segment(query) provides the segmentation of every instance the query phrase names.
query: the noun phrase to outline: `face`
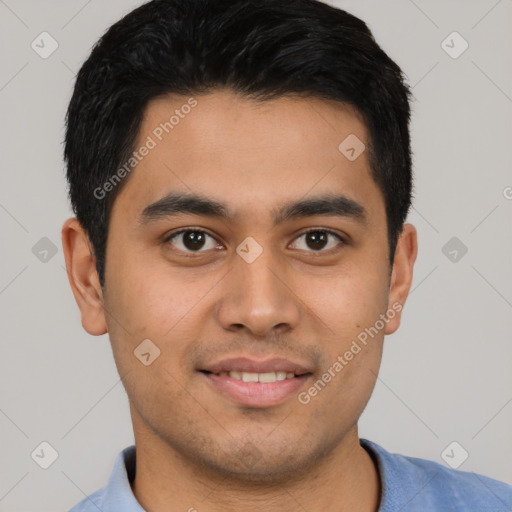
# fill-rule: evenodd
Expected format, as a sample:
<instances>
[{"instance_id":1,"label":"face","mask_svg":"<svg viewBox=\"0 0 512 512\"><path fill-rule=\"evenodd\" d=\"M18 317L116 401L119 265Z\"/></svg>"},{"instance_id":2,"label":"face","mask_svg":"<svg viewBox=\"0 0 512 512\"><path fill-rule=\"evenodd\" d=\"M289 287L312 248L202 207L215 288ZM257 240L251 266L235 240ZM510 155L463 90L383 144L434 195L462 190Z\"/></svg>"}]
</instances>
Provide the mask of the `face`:
<instances>
[{"instance_id":1,"label":"face","mask_svg":"<svg viewBox=\"0 0 512 512\"><path fill-rule=\"evenodd\" d=\"M397 266L390 280L385 207L382 194L372 179L366 150L356 158L342 143L351 133L367 146L369 137L360 116L341 104L316 99L284 98L258 103L225 90L198 97L164 97L149 103L135 148L147 147L115 201L109 227L102 315L112 344L115 361L129 398L136 437L157 438L174 453L218 473L236 473L243 478L280 478L338 450L344 439L357 432L357 421L372 392L380 363L384 336L396 330L408 287Z\"/></svg>"}]
</instances>

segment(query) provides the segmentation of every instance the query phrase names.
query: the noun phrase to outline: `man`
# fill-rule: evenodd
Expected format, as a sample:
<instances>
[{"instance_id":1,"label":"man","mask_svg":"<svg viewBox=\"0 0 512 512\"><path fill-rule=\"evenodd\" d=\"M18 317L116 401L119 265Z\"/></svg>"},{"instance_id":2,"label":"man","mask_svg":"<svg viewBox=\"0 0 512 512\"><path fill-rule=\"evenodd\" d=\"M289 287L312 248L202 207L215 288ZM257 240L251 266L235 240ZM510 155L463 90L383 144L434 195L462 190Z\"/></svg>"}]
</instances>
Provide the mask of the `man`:
<instances>
[{"instance_id":1,"label":"man","mask_svg":"<svg viewBox=\"0 0 512 512\"><path fill-rule=\"evenodd\" d=\"M391 454L376 444L358 437L357 422L371 395L380 365L384 336L396 332L410 287L417 250L416 229L405 222L412 198L409 90L397 65L378 47L365 23L347 13L314 0L156 0L139 7L109 29L80 70L68 112L65 152L71 200L76 216L63 225L62 236L69 278L86 330L93 335L109 334L116 364L129 399L135 442L118 456L109 483L74 507L71 511L297 511L504 511L512 508L512 487L483 476L449 469L435 462Z\"/></svg>"}]
</instances>

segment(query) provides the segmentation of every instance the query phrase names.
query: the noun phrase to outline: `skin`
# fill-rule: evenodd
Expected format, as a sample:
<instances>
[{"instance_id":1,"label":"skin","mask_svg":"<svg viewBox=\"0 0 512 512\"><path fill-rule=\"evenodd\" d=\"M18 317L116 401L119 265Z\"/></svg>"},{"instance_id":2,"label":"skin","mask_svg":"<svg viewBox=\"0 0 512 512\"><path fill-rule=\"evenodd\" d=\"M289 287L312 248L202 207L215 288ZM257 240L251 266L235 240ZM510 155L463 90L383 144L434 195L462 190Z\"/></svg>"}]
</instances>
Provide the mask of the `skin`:
<instances>
[{"instance_id":1,"label":"skin","mask_svg":"<svg viewBox=\"0 0 512 512\"><path fill-rule=\"evenodd\" d=\"M296 393L271 407L244 407L210 387L198 370L227 356L245 356L262 359L278 356L306 364L314 375L299 391L307 390L348 349L359 334L397 304L404 304L410 288L417 251L417 237L414 225L405 224L396 249L393 267L390 273L384 197L371 177L366 151L350 162L337 147L351 133L368 145L366 127L358 114L343 104L318 99L289 97L258 103L225 89L195 97L199 104L135 167L113 205L107 246L105 290L100 287L90 241L75 218L67 220L61 232L70 284L81 312L82 325L91 335L109 333L115 361L128 395L137 451L136 477L131 488L144 509L153 512L197 509L201 512L234 510L305 511L378 510L381 482L371 457L359 444L357 422L373 391L381 359L384 337L399 329L400 311L307 405L299 403ZM226 204L238 215L232 222L188 213L143 224L138 219L143 209L172 190L198 193ZM283 203L332 192L343 194L360 203L367 212L367 223L332 215L315 215L275 225L269 212ZM136 146L141 146L149 134L189 98L170 96L152 101L147 107ZM199 255L183 245L185 238L163 239L181 228L200 228L209 234ZM309 228L329 229L345 238L346 244L331 235L324 248L315 249L302 234ZM250 265L236 253L237 246L250 235L264 250ZM132 352L146 338L160 348L160 356L147 367Z\"/></svg>"}]
</instances>

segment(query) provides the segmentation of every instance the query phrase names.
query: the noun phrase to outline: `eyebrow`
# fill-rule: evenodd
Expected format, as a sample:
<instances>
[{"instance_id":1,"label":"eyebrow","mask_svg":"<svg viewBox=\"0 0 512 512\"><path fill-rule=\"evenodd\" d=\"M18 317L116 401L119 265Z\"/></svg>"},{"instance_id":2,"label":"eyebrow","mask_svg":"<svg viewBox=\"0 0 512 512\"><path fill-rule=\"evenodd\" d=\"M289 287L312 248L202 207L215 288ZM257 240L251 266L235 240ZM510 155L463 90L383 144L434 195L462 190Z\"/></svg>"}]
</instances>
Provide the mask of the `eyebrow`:
<instances>
[{"instance_id":1,"label":"eyebrow","mask_svg":"<svg viewBox=\"0 0 512 512\"><path fill-rule=\"evenodd\" d=\"M225 204L202 195L178 192L170 192L164 197L145 207L139 217L139 223L146 224L160 219L183 214L191 214L221 219L227 221L234 221L237 217ZM367 212L361 204L343 195L334 195L328 194L285 204L280 207L273 209L271 213L274 223L277 224L292 220L316 215L335 216L352 219L361 224L367 224L368 218Z\"/></svg>"}]
</instances>

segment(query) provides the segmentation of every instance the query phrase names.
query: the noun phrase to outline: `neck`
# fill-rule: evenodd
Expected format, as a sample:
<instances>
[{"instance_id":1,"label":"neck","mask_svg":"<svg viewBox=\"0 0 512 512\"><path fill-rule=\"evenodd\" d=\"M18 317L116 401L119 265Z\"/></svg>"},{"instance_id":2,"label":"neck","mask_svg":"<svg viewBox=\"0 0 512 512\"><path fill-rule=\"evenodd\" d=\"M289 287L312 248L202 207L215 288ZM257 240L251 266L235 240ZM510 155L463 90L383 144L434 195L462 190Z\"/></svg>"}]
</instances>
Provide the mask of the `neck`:
<instances>
[{"instance_id":1,"label":"neck","mask_svg":"<svg viewBox=\"0 0 512 512\"><path fill-rule=\"evenodd\" d=\"M132 484L133 493L140 504L148 512L172 512L176 511L221 512L231 511L246 512L261 509L271 512L294 512L299 509L315 512L338 512L343 511L378 512L381 488L379 475L372 458L360 445L356 426L345 435L336 448L308 468L275 483L250 481L233 476L221 475L199 463L184 458L166 442L148 430L135 429L136 457L136 476Z\"/></svg>"}]
</instances>

